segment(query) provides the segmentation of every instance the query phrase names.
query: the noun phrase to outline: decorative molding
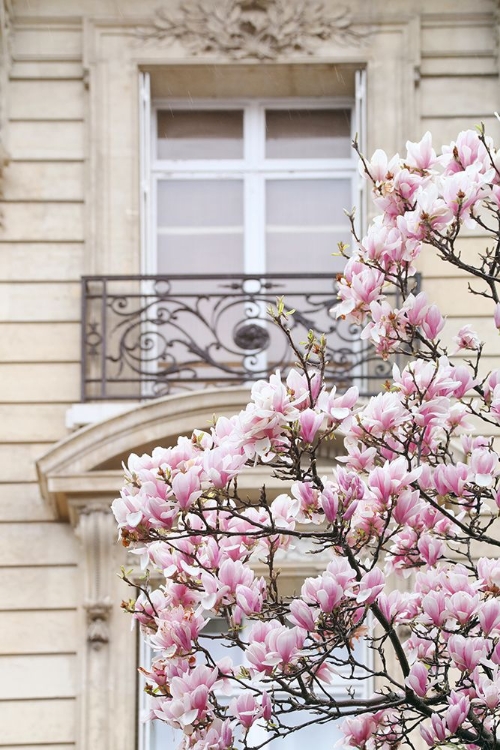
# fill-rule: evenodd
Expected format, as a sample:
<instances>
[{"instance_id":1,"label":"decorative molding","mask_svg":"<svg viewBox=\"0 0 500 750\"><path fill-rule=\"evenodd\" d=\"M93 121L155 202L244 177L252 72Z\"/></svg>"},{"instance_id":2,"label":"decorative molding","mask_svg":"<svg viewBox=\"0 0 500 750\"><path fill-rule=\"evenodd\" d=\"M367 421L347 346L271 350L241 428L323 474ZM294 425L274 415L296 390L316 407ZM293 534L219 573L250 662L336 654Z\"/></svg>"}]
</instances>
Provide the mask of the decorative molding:
<instances>
[{"instance_id":1,"label":"decorative molding","mask_svg":"<svg viewBox=\"0 0 500 750\"><path fill-rule=\"evenodd\" d=\"M368 33L353 25L351 14L347 6L339 6L332 10L326 9L324 4L315 0L224 0L215 4L209 0L182 0L176 13L163 8L158 9L150 27L138 27L135 32L141 39L178 40L194 55L218 53L234 60L253 59L264 61L272 61L284 55L312 55L322 42L333 41L342 44L359 44Z\"/></svg>"},{"instance_id":2,"label":"decorative molding","mask_svg":"<svg viewBox=\"0 0 500 750\"><path fill-rule=\"evenodd\" d=\"M81 633L79 645L79 654L81 679L79 697L79 732L78 745L81 750L110 750L107 727L113 708L109 679L117 656L115 639L112 629L116 616L116 592L113 587L116 562L115 549L116 529L107 498L90 497L71 501L76 534L83 546L79 562L80 573Z\"/></svg>"},{"instance_id":3,"label":"decorative molding","mask_svg":"<svg viewBox=\"0 0 500 750\"><path fill-rule=\"evenodd\" d=\"M112 607L110 595L113 541L116 535L113 520L108 503L104 502L100 503L94 501L78 508L78 520L76 532L83 546L82 574L83 592L83 606L87 613L87 640L93 650L98 650L105 644L109 642L108 622Z\"/></svg>"},{"instance_id":4,"label":"decorative molding","mask_svg":"<svg viewBox=\"0 0 500 750\"><path fill-rule=\"evenodd\" d=\"M12 0L0 0L0 199L3 195L2 188L2 184L4 176L4 171L9 162L9 156L7 148L7 103L8 81L11 67L12 53ZM2 213L0 210L0 225L2 225Z\"/></svg>"}]
</instances>

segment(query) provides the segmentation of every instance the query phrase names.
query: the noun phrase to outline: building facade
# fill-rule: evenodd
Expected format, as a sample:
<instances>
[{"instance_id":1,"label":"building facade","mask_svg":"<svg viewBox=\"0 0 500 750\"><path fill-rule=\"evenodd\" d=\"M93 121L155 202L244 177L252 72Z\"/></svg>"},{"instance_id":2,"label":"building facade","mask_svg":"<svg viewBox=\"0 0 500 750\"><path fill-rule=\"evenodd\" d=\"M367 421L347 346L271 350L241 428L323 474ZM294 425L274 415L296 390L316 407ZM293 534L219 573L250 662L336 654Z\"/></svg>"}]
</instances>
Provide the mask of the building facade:
<instances>
[{"instance_id":1,"label":"building facade","mask_svg":"<svg viewBox=\"0 0 500 750\"><path fill-rule=\"evenodd\" d=\"M140 349L140 378L130 360L119 361L123 380L106 379L101 361L104 319L91 316L112 298L148 299L159 290L147 276L176 274L183 281L182 304L207 274L253 275L253 282L268 274L336 274L340 260L330 257L337 241L350 233L342 208L360 207L360 223L368 220L349 142L356 132L367 154L379 147L393 154L431 130L436 147L449 142L461 131L483 121L489 134L500 142L499 17L495 0L350 0L341 7L334 0L180 0L3 0L0 4L0 186L1 190L0 275L0 562L4 592L0 604L0 748L62 750L152 750L138 729L137 646L118 604L129 592L115 574L125 561L108 509L121 484L121 462L131 451L139 452L206 424L214 413L230 415L242 407L249 392L244 381L236 388L227 358L202 365L209 387L165 395L146 365L146 351L157 352L166 321L155 313L157 341ZM452 322L450 333L471 322L488 345L484 365L491 368L499 351L487 304L479 297L467 303L465 279L429 254L420 258L421 285ZM168 386L189 363L180 355L161 381ZM245 335L258 342L270 334L259 321ZM465 237L464 252L476 253L481 237ZM289 580L303 560L289 560ZM81 360L86 358L85 381L82 388ZM133 322L140 337L144 320Z\"/></svg>"}]
</instances>

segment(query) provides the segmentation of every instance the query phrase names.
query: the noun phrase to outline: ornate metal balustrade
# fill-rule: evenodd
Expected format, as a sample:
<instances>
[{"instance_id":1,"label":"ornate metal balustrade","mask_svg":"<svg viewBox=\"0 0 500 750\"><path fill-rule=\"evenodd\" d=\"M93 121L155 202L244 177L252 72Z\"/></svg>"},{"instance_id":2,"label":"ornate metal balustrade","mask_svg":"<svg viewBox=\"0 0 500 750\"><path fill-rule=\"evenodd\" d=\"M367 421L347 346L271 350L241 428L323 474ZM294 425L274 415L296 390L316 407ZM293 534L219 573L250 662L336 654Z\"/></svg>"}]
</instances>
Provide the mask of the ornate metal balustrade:
<instances>
[{"instance_id":1,"label":"ornate metal balustrade","mask_svg":"<svg viewBox=\"0 0 500 750\"><path fill-rule=\"evenodd\" d=\"M343 390L356 381L362 393L376 392L390 373L390 364L381 362L359 337L359 328L336 318L332 308L337 303L335 283L330 274L284 275L257 276L211 275L171 276L95 276L82 278L82 401L146 399L207 386L225 386L242 384L264 378L277 369L286 372L294 363L294 355L284 334L270 319L266 309L283 295L286 308L296 310L289 320L295 342L305 342L309 329L328 336L328 380Z\"/></svg>"}]
</instances>

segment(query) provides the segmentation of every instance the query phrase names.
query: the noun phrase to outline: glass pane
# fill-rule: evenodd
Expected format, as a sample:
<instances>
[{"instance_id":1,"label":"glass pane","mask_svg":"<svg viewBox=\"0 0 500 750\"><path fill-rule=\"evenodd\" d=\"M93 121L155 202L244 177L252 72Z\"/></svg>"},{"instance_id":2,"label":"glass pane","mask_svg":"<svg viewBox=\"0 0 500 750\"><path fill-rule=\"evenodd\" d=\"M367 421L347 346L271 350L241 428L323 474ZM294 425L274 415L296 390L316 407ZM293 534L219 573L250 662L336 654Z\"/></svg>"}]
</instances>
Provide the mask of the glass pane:
<instances>
[{"instance_id":1,"label":"glass pane","mask_svg":"<svg viewBox=\"0 0 500 750\"><path fill-rule=\"evenodd\" d=\"M351 182L347 179L295 179L293 180L268 180L266 188L266 220L267 230L271 227L296 227L315 226L328 227L332 230L350 226L343 209L352 209Z\"/></svg>"},{"instance_id":2,"label":"glass pane","mask_svg":"<svg viewBox=\"0 0 500 750\"><path fill-rule=\"evenodd\" d=\"M302 722L313 722L307 727L299 731L289 733L286 737L282 738L271 743L269 747L273 750L302 750L306 744L319 750L332 750L340 741L344 736L340 729L340 722L336 721L332 721L325 724L321 724L317 723L318 716L306 711L302 712L298 711L282 721L286 726L293 727L298 725Z\"/></svg>"},{"instance_id":3,"label":"glass pane","mask_svg":"<svg viewBox=\"0 0 500 750\"><path fill-rule=\"evenodd\" d=\"M243 158L243 112L239 110L184 110L173 109L159 111L157 117L158 135L157 154L160 159L178 160L201 159L238 159Z\"/></svg>"},{"instance_id":4,"label":"glass pane","mask_svg":"<svg viewBox=\"0 0 500 750\"><path fill-rule=\"evenodd\" d=\"M205 638L205 636L216 636L227 635L228 631L228 624L224 618L216 616L210 618L208 622L202 630L200 634L200 644L207 649L215 661L221 660L226 657L230 657L235 665L241 664L243 659L243 651L235 645L231 646L229 641L224 639L219 640L215 639Z\"/></svg>"},{"instance_id":5,"label":"glass pane","mask_svg":"<svg viewBox=\"0 0 500 750\"><path fill-rule=\"evenodd\" d=\"M177 274L195 274L232 273L238 274L243 272L243 232L227 234L183 234L159 235L158 240L158 273L162 275Z\"/></svg>"},{"instance_id":6,"label":"glass pane","mask_svg":"<svg viewBox=\"0 0 500 750\"><path fill-rule=\"evenodd\" d=\"M181 729L177 730L171 727L164 722L159 720L155 720L151 722L150 731L150 736L149 747L145 750L175 750L179 747L184 735Z\"/></svg>"},{"instance_id":7,"label":"glass pane","mask_svg":"<svg viewBox=\"0 0 500 750\"><path fill-rule=\"evenodd\" d=\"M351 154L351 110L315 109L307 110L298 109L280 110L266 110L266 157L275 159L292 158L349 158Z\"/></svg>"},{"instance_id":8,"label":"glass pane","mask_svg":"<svg viewBox=\"0 0 500 750\"><path fill-rule=\"evenodd\" d=\"M157 220L159 228L182 227L217 227L227 226L243 228L243 183L239 180L190 180L166 180L158 182Z\"/></svg>"},{"instance_id":9,"label":"glass pane","mask_svg":"<svg viewBox=\"0 0 500 750\"><path fill-rule=\"evenodd\" d=\"M333 276L342 271L346 260L338 255L338 242L342 241L349 245L351 239L348 227L343 233L324 232L319 233L295 232L270 232L266 233L267 261L267 272L272 273L327 273Z\"/></svg>"}]
</instances>

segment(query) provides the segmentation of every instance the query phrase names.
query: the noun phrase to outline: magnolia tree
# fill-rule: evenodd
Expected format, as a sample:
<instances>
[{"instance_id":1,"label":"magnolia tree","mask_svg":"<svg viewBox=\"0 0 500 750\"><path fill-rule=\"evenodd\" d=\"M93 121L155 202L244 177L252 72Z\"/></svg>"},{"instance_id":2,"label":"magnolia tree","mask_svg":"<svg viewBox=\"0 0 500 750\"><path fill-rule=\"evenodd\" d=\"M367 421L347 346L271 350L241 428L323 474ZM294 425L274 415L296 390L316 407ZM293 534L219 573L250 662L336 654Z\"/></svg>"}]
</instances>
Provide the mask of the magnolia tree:
<instances>
[{"instance_id":1,"label":"magnolia tree","mask_svg":"<svg viewBox=\"0 0 500 750\"><path fill-rule=\"evenodd\" d=\"M298 365L283 381L278 373L253 385L249 405L234 418L219 418L210 429L179 438L176 446L129 458L125 487L113 506L123 543L141 555L146 574L139 582L140 595L123 605L137 621L154 657L144 671L150 699L150 718L165 722L180 731L182 747L199 750L257 746L313 723L340 722L344 747L391 750L423 741L430 747L500 748L500 562L494 524L500 511L500 463L492 437L500 423L500 369L486 374L480 365L483 343L469 324L459 331L451 352L442 343L443 316L414 285L418 255L431 253L469 275L469 291L484 298L483 305L500 329L500 307L497 284L500 265L500 154L481 130L463 132L437 156L427 133L420 143L407 143L407 155L390 159L381 151L359 162L379 212L364 238L357 238L338 285L339 303L334 313L355 323L383 359L404 351L408 361L378 395L362 404L354 387L341 394L324 386L324 342L311 335L302 350L296 349ZM291 598L280 592L279 559L300 541L322 566L320 574L306 578ZM256 500L237 489L240 472L263 464L286 482L284 494L271 498L264 487ZM334 438L341 447L337 465L323 477L318 467L320 447ZM460 235L464 228L488 237L482 253L461 252ZM273 316L287 332L289 321L282 301ZM217 634L207 624L216 616L225 624ZM406 579L403 594L390 580Z\"/></svg>"}]
</instances>

